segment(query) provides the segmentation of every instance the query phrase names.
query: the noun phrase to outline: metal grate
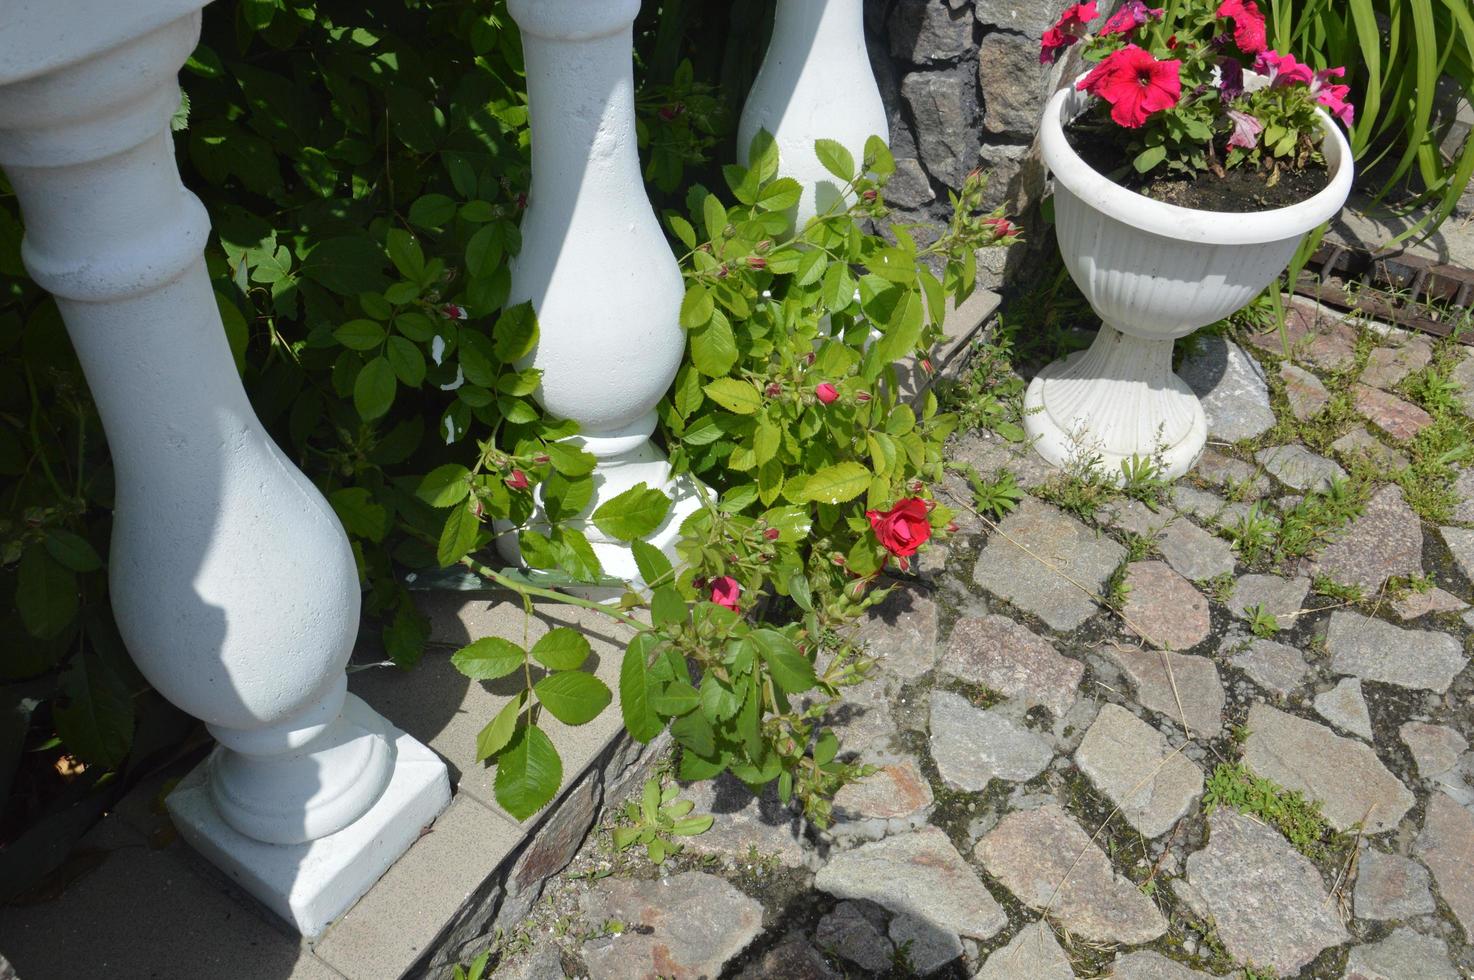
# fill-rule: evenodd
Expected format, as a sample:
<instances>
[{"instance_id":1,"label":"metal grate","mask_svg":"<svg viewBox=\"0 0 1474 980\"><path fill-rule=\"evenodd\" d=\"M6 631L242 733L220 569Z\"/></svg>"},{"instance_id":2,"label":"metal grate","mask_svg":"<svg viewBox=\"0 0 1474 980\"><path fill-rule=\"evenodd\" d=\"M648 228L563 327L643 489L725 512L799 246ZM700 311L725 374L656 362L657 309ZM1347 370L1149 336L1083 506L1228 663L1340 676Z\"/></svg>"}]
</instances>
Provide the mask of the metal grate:
<instances>
[{"instance_id":1,"label":"metal grate","mask_svg":"<svg viewBox=\"0 0 1474 980\"><path fill-rule=\"evenodd\" d=\"M1327 243L1318 248L1295 284L1295 293L1315 298L1325 305L1352 312L1358 312L1396 326L1445 337L1458 330L1458 341L1474 347L1474 314L1470 308L1474 301L1474 270L1403 253L1376 255L1366 250L1338 243Z\"/></svg>"}]
</instances>

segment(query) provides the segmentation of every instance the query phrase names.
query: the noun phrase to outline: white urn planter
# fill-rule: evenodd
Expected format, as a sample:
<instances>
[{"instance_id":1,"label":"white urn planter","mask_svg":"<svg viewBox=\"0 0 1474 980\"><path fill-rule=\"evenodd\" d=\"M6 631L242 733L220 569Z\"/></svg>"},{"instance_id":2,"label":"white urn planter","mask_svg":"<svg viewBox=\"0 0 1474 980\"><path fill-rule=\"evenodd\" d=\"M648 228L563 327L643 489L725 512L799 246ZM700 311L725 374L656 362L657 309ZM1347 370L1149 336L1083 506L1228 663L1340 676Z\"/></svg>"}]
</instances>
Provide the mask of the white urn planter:
<instances>
[{"instance_id":1,"label":"white urn planter","mask_svg":"<svg viewBox=\"0 0 1474 980\"><path fill-rule=\"evenodd\" d=\"M779 173L798 181L805 187L794 217L799 229L812 217L840 205L840 188L818 159L813 148L817 139L833 139L846 147L857 162L862 159L865 142L874 134L889 142L888 119L868 57L864 36L862 0L778 0L771 41L739 120L737 135L739 158L746 160L754 136L762 129L773 135L779 151Z\"/></svg>"},{"instance_id":2,"label":"white urn planter","mask_svg":"<svg viewBox=\"0 0 1474 980\"><path fill-rule=\"evenodd\" d=\"M638 154L634 105L632 28L641 0L509 0L509 11L522 31L532 139L532 180L522 224L522 250L512 263L511 304L530 300L539 320L539 341L528 362L543 372L537 397L549 414L578 422L581 433L572 440L598 458L593 498L586 513L639 483L665 491L675 501L670 516L647 541L673 557L681 523L700 504L691 480L673 480L669 464L651 440L657 421L656 406L676 376L687 342L678 320L685 283L645 190ZM606 574L629 581L640 581L629 546L603 537L590 522L585 530ZM517 561L519 551L511 534L498 539L504 555Z\"/></svg>"},{"instance_id":3,"label":"white urn planter","mask_svg":"<svg viewBox=\"0 0 1474 980\"><path fill-rule=\"evenodd\" d=\"M115 466L116 496L109 564L111 599L121 634L138 668L163 696L206 723L219 746L167 799L183 838L305 935L315 935L366 891L448 803L449 785L442 760L346 692L345 668L359 628L360 588L347 537L329 504L273 443L253 413L231 359L202 252L210 229L205 209L179 182L169 124L181 98L175 76L198 42L201 2L46 4L21 0L0 32L0 162L18 197L27 229L22 258L35 281L54 294L102 419Z\"/></svg>"},{"instance_id":4,"label":"white urn planter","mask_svg":"<svg viewBox=\"0 0 1474 980\"><path fill-rule=\"evenodd\" d=\"M1329 170L1328 185L1311 197L1287 207L1259 212L1231 213L1196 210L1156 201L1120 186L1091 168L1070 146L1063 127L1085 109L1091 97L1071 86L1057 92L1047 104L1039 134L1043 156L1055 182L1055 229L1065 266L1103 323L1091 347L1046 366L1032 382L1026 393L1024 426L1039 454L1058 467L1097 455L1109 473L1119 476L1121 463L1136 457L1161 459L1167 478L1183 475L1196 462L1206 442L1207 424L1197 396L1171 369L1174 341L1243 308L1284 270L1303 236L1339 211L1352 185L1352 153L1341 131L1321 112L1325 137L1322 148Z\"/></svg>"}]
</instances>

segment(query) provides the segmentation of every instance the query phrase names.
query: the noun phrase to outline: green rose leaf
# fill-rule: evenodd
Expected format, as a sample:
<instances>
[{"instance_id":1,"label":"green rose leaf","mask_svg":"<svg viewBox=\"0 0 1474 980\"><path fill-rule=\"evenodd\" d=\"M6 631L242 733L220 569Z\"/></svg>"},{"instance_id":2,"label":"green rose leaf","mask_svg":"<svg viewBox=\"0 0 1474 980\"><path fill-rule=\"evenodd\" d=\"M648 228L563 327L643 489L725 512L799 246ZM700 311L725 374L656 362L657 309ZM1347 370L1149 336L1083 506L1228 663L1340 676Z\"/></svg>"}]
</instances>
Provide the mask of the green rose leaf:
<instances>
[{"instance_id":1,"label":"green rose leaf","mask_svg":"<svg viewBox=\"0 0 1474 980\"><path fill-rule=\"evenodd\" d=\"M525 693L519 691L478 734L476 742L477 754L477 761L484 761L500 752L512 739L524 701Z\"/></svg>"},{"instance_id":2,"label":"green rose leaf","mask_svg":"<svg viewBox=\"0 0 1474 980\"><path fill-rule=\"evenodd\" d=\"M467 505L457 507L448 513L437 547L437 559L441 567L448 567L467 555L475 546L481 522L471 510L468 501Z\"/></svg>"},{"instance_id":3,"label":"green rose leaf","mask_svg":"<svg viewBox=\"0 0 1474 980\"><path fill-rule=\"evenodd\" d=\"M88 541L73 532L58 528L47 530L44 544L47 552L65 567L74 572L85 573L99 570L102 566L102 560L96 551Z\"/></svg>"},{"instance_id":4,"label":"green rose leaf","mask_svg":"<svg viewBox=\"0 0 1474 980\"><path fill-rule=\"evenodd\" d=\"M792 641L778 631L770 629L752 630L751 639L762 655L763 661L767 664L775 682L787 694L796 694L810 689L818 683L813 664L799 651Z\"/></svg>"},{"instance_id":5,"label":"green rose leaf","mask_svg":"<svg viewBox=\"0 0 1474 980\"><path fill-rule=\"evenodd\" d=\"M662 491L648 488L642 481L603 504L594 511L592 518L596 527L605 534L622 541L630 541L648 536L664 521L671 508L671 499Z\"/></svg>"},{"instance_id":6,"label":"green rose leaf","mask_svg":"<svg viewBox=\"0 0 1474 980\"><path fill-rule=\"evenodd\" d=\"M815 144L815 154L826 170L845 183L853 181L855 177L855 165L852 153L841 144L831 139L818 139Z\"/></svg>"},{"instance_id":7,"label":"green rose leaf","mask_svg":"<svg viewBox=\"0 0 1474 980\"><path fill-rule=\"evenodd\" d=\"M847 461L823 468L809 476L803 487L803 493L806 499L821 503L836 504L855 499L868 489L872 475L867 468L857 462Z\"/></svg>"},{"instance_id":8,"label":"green rose leaf","mask_svg":"<svg viewBox=\"0 0 1474 980\"><path fill-rule=\"evenodd\" d=\"M738 351L731 325L725 315L717 311L704 325L690 332L690 352L693 364L706 377L721 377L727 374L737 361Z\"/></svg>"},{"instance_id":9,"label":"green rose leaf","mask_svg":"<svg viewBox=\"0 0 1474 980\"><path fill-rule=\"evenodd\" d=\"M511 363L531 353L536 344L538 336L538 324L530 302L524 302L505 310L497 321L493 333L493 349L497 358L504 362Z\"/></svg>"},{"instance_id":10,"label":"green rose leaf","mask_svg":"<svg viewBox=\"0 0 1474 980\"><path fill-rule=\"evenodd\" d=\"M626 728L633 739L647 744L663 730L664 725L652 705L651 681L647 667L648 661L659 641L653 633L639 633L626 649L621 666L619 685L622 717Z\"/></svg>"},{"instance_id":11,"label":"green rose leaf","mask_svg":"<svg viewBox=\"0 0 1474 980\"><path fill-rule=\"evenodd\" d=\"M474 680L493 680L507 675L523 666L526 655L521 647L507 640L497 637L483 637L458 650L451 658L453 666L463 674Z\"/></svg>"},{"instance_id":12,"label":"green rose leaf","mask_svg":"<svg viewBox=\"0 0 1474 980\"><path fill-rule=\"evenodd\" d=\"M426 372L426 366L423 354L418 346L408 339L398 336L389 338L386 350L386 356L398 380L410 388L417 388L423 383Z\"/></svg>"},{"instance_id":13,"label":"green rose leaf","mask_svg":"<svg viewBox=\"0 0 1474 980\"><path fill-rule=\"evenodd\" d=\"M465 499L470 490L469 477L469 470L461 464L449 463L436 468L424 477L416 491L416 497L433 507L442 508L451 506Z\"/></svg>"},{"instance_id":14,"label":"green rose leaf","mask_svg":"<svg viewBox=\"0 0 1474 980\"><path fill-rule=\"evenodd\" d=\"M135 719L133 700L128 688L100 658L90 653L75 657L61 684L66 700L53 709L53 717L58 734L67 747L86 763L111 768L119 766L126 759L132 740Z\"/></svg>"},{"instance_id":15,"label":"green rose leaf","mask_svg":"<svg viewBox=\"0 0 1474 980\"><path fill-rule=\"evenodd\" d=\"M763 404L762 396L752 383L734 378L719 378L704 386L703 390L707 396L728 410L740 415L752 415L761 409Z\"/></svg>"},{"instance_id":16,"label":"green rose leaf","mask_svg":"<svg viewBox=\"0 0 1474 980\"><path fill-rule=\"evenodd\" d=\"M330 494L328 499L347 531L356 536L376 542L382 541L389 531L391 523L387 509L374 501L369 491L361 487L341 488Z\"/></svg>"},{"instance_id":17,"label":"green rose leaf","mask_svg":"<svg viewBox=\"0 0 1474 980\"><path fill-rule=\"evenodd\" d=\"M533 689L538 699L553 716L566 724L575 726L585 724L597 717L612 700L612 693L603 682L591 674L576 670L569 670L549 675L535 684Z\"/></svg>"},{"instance_id":18,"label":"green rose leaf","mask_svg":"<svg viewBox=\"0 0 1474 980\"><path fill-rule=\"evenodd\" d=\"M531 651L532 656L550 669L555 671L574 670L583 665L592 652L590 643L579 631L566 627L558 627L551 630L535 643Z\"/></svg>"},{"instance_id":19,"label":"green rose leaf","mask_svg":"<svg viewBox=\"0 0 1474 980\"><path fill-rule=\"evenodd\" d=\"M631 544L633 555L642 580L648 585L665 580L671 575L672 567L670 560L657 548L646 542L636 539Z\"/></svg>"},{"instance_id":20,"label":"green rose leaf","mask_svg":"<svg viewBox=\"0 0 1474 980\"><path fill-rule=\"evenodd\" d=\"M379 356L369 361L360 371L354 384L353 399L356 410L365 421L371 421L384 416L392 405L396 391L397 383L394 369L385 357Z\"/></svg>"},{"instance_id":21,"label":"green rose leaf","mask_svg":"<svg viewBox=\"0 0 1474 980\"><path fill-rule=\"evenodd\" d=\"M757 203L760 208L770 211L783 211L797 204L802 194L802 185L794 179L785 177L774 181L766 186L759 195Z\"/></svg>"},{"instance_id":22,"label":"green rose leaf","mask_svg":"<svg viewBox=\"0 0 1474 980\"><path fill-rule=\"evenodd\" d=\"M652 707L662 715L673 717L683 715L700 705L700 696L696 688L686 681L678 680L667 685L652 697Z\"/></svg>"},{"instance_id":23,"label":"green rose leaf","mask_svg":"<svg viewBox=\"0 0 1474 980\"><path fill-rule=\"evenodd\" d=\"M702 326L710 319L715 308L711 293L702 285L698 283L690 286L683 299L680 312L680 324L688 330Z\"/></svg>"},{"instance_id":24,"label":"green rose leaf","mask_svg":"<svg viewBox=\"0 0 1474 980\"><path fill-rule=\"evenodd\" d=\"M556 748L546 734L535 725L524 725L517 730L499 757L494 785L496 800L515 820L525 820L551 801L562 783L562 764Z\"/></svg>"},{"instance_id":25,"label":"green rose leaf","mask_svg":"<svg viewBox=\"0 0 1474 980\"><path fill-rule=\"evenodd\" d=\"M79 606L77 582L74 573L54 559L46 548L32 545L23 554L18 566L15 602L26 630L34 636L43 639L55 638L73 621Z\"/></svg>"},{"instance_id":26,"label":"green rose leaf","mask_svg":"<svg viewBox=\"0 0 1474 980\"><path fill-rule=\"evenodd\" d=\"M340 344L351 349L363 351L377 348L383 342L385 335L384 328L377 322L367 319L355 319L342 324L333 331L333 336Z\"/></svg>"}]
</instances>

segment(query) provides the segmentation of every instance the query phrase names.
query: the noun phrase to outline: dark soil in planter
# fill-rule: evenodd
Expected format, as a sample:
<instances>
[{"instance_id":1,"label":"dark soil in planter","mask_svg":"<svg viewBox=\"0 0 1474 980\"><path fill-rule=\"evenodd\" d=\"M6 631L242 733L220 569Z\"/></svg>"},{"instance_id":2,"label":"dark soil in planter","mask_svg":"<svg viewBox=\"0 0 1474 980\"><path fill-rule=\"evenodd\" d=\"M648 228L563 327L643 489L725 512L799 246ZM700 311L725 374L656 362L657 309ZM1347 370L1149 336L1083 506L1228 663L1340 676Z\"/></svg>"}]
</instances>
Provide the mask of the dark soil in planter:
<instances>
[{"instance_id":1,"label":"dark soil in planter","mask_svg":"<svg viewBox=\"0 0 1474 980\"><path fill-rule=\"evenodd\" d=\"M1275 186L1268 186L1262 173L1244 164L1226 171L1223 178L1206 171L1190 177L1160 171L1144 175L1134 171L1130 158L1119 144L1097 128L1071 124L1064 128L1069 144L1090 167L1125 188L1155 200L1182 207L1210 211L1246 213L1277 209L1292 205L1311 197L1325 187L1330 178L1326 164L1315 162L1300 170L1283 169Z\"/></svg>"}]
</instances>

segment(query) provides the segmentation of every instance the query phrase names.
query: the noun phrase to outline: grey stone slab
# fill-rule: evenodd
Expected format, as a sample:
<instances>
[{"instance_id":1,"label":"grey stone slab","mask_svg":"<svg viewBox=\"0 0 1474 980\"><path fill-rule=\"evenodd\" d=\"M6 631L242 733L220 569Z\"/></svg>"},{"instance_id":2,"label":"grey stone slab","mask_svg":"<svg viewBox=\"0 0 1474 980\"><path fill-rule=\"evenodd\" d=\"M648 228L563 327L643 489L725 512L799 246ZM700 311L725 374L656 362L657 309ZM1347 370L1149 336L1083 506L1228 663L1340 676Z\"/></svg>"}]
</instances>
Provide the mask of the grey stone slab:
<instances>
[{"instance_id":1,"label":"grey stone slab","mask_svg":"<svg viewBox=\"0 0 1474 980\"><path fill-rule=\"evenodd\" d=\"M1340 673L1408 688L1444 692L1467 663L1462 646L1455 637L1439 632L1404 629L1350 610L1342 609L1332 612L1327 632L1327 649L1332 657L1332 668Z\"/></svg>"},{"instance_id":2,"label":"grey stone slab","mask_svg":"<svg viewBox=\"0 0 1474 980\"><path fill-rule=\"evenodd\" d=\"M1285 362L1280 366L1279 375L1284 384L1285 393L1293 415L1302 421L1310 419L1319 413L1330 400L1330 394L1317 376L1289 362Z\"/></svg>"},{"instance_id":3,"label":"grey stone slab","mask_svg":"<svg viewBox=\"0 0 1474 980\"><path fill-rule=\"evenodd\" d=\"M1182 362L1177 373L1199 397L1206 415L1209 438L1232 442L1253 438L1273 427L1275 419L1270 406L1267 384L1262 368L1238 345L1217 334L1197 337L1193 350Z\"/></svg>"},{"instance_id":4,"label":"grey stone slab","mask_svg":"<svg viewBox=\"0 0 1474 980\"><path fill-rule=\"evenodd\" d=\"M1345 459L1364 454L1372 461L1390 472L1405 468L1410 464L1410 460L1404 453L1388 446L1364 428L1354 428L1331 443L1331 449Z\"/></svg>"},{"instance_id":5,"label":"grey stone slab","mask_svg":"<svg viewBox=\"0 0 1474 980\"><path fill-rule=\"evenodd\" d=\"M932 811L934 799L931 787L913 757L903 756L881 766L871 775L847 784L836 793L833 802L834 821L828 832L835 838L879 839L887 835L915 829L925 824Z\"/></svg>"},{"instance_id":6,"label":"grey stone slab","mask_svg":"<svg viewBox=\"0 0 1474 980\"><path fill-rule=\"evenodd\" d=\"M1359 380L1364 384L1377 388L1392 389L1410 374L1423 369L1430 363L1432 352L1431 345L1426 338L1418 337L1399 347L1378 347L1371 351Z\"/></svg>"},{"instance_id":7,"label":"grey stone slab","mask_svg":"<svg viewBox=\"0 0 1474 980\"><path fill-rule=\"evenodd\" d=\"M986 590L1039 617L1054 630L1074 630L1097 612L1097 604L1084 589L1097 594L1127 553L1116 541L1097 533L1053 506L1028 498L1000 524L999 532L990 535L977 561L973 580Z\"/></svg>"},{"instance_id":8,"label":"grey stone slab","mask_svg":"<svg viewBox=\"0 0 1474 980\"><path fill-rule=\"evenodd\" d=\"M1025 977L1035 980L1074 980L1076 974L1070 965L1070 960L1047 923L1041 921L1026 926L1005 946L990 954L979 972L974 975L974 980L1014 980Z\"/></svg>"},{"instance_id":9,"label":"grey stone slab","mask_svg":"<svg viewBox=\"0 0 1474 980\"><path fill-rule=\"evenodd\" d=\"M1208 446L1191 471L1192 475L1214 486L1236 489L1248 487L1252 495L1256 498L1269 490L1269 482L1256 465L1226 454L1213 446Z\"/></svg>"},{"instance_id":10,"label":"grey stone slab","mask_svg":"<svg viewBox=\"0 0 1474 980\"><path fill-rule=\"evenodd\" d=\"M1248 621L1251 617L1248 610L1258 607L1276 619L1280 628L1292 628L1297 615L1302 611L1311 585L1310 578L1303 576L1288 578L1267 574L1246 574L1236 581L1228 604L1230 611L1236 618Z\"/></svg>"},{"instance_id":11,"label":"grey stone slab","mask_svg":"<svg viewBox=\"0 0 1474 980\"><path fill-rule=\"evenodd\" d=\"M944 832L930 825L915 832L897 835L834 855L816 876L815 887L836 897L873 901L896 914L915 915L941 934L987 939L1007 925L1007 917L974 871L956 850Z\"/></svg>"},{"instance_id":12,"label":"grey stone slab","mask_svg":"<svg viewBox=\"0 0 1474 980\"><path fill-rule=\"evenodd\" d=\"M1418 862L1398 854L1391 854L1371 848L1364 848L1357 863L1357 874L1353 895L1356 918L1381 921L1400 921L1415 916L1434 913L1436 907L1431 891L1429 872Z\"/></svg>"},{"instance_id":13,"label":"grey stone slab","mask_svg":"<svg viewBox=\"0 0 1474 980\"><path fill-rule=\"evenodd\" d=\"M1212 975L1189 968L1151 950L1141 950L1121 955L1112 963L1110 976L1116 980L1214 980Z\"/></svg>"},{"instance_id":14,"label":"grey stone slab","mask_svg":"<svg viewBox=\"0 0 1474 980\"><path fill-rule=\"evenodd\" d=\"M1244 761L1255 773L1321 802L1326 820L1338 830L1346 830L1359 823L1372 835L1394 828L1415 802L1412 793L1383 765L1371 748L1361 742L1338 736L1320 724L1286 713L1266 704L1255 704L1248 715L1249 736L1245 744Z\"/></svg>"},{"instance_id":15,"label":"grey stone slab","mask_svg":"<svg viewBox=\"0 0 1474 980\"><path fill-rule=\"evenodd\" d=\"M984 36L979 44L977 60L980 90L984 93L984 128L989 133L1008 138L1031 138L1037 129L1044 101L1049 93L1050 68L1039 63L1039 46L1036 40L1006 31L994 31Z\"/></svg>"},{"instance_id":16,"label":"grey stone slab","mask_svg":"<svg viewBox=\"0 0 1474 980\"><path fill-rule=\"evenodd\" d=\"M1109 654L1122 669L1133 684L1137 701L1145 707L1161 714L1180 725L1185 721L1188 728L1196 734L1212 738L1221 731L1226 695L1215 664L1207 657L1131 648L1112 643L1108 648Z\"/></svg>"},{"instance_id":17,"label":"grey stone slab","mask_svg":"<svg viewBox=\"0 0 1474 980\"><path fill-rule=\"evenodd\" d=\"M1453 769L1462 753L1468 749L1469 743L1461 733L1450 727L1419 722L1408 722L1401 725L1398 733L1412 755L1420 777L1426 779L1435 778Z\"/></svg>"},{"instance_id":18,"label":"grey stone slab","mask_svg":"<svg viewBox=\"0 0 1474 980\"><path fill-rule=\"evenodd\" d=\"M1459 980L1459 974L1450 962L1446 944L1438 938L1419 934L1407 927L1401 927L1379 942L1354 948L1349 955L1344 980Z\"/></svg>"},{"instance_id":19,"label":"grey stone slab","mask_svg":"<svg viewBox=\"0 0 1474 980\"><path fill-rule=\"evenodd\" d=\"M1274 969L1281 975L1293 975L1325 949L1346 942L1350 937L1336 915L1318 870L1310 861L1293 849L1277 831L1227 808L1217 808L1210 817L1208 846L1186 858L1187 878L1208 909L1224 947L1236 960Z\"/></svg>"},{"instance_id":20,"label":"grey stone slab","mask_svg":"<svg viewBox=\"0 0 1474 980\"><path fill-rule=\"evenodd\" d=\"M961 958L965 951L962 938L949 930L938 929L927 917L907 912L899 912L891 920L888 927L888 936L899 952L904 950L904 961L913 975L926 976Z\"/></svg>"},{"instance_id":21,"label":"grey stone slab","mask_svg":"<svg viewBox=\"0 0 1474 980\"><path fill-rule=\"evenodd\" d=\"M1451 516L1454 521L1466 524L1474 524L1474 467L1466 467L1460 469L1453 485L1452 489L1457 501L1456 505Z\"/></svg>"},{"instance_id":22,"label":"grey stone slab","mask_svg":"<svg viewBox=\"0 0 1474 980\"><path fill-rule=\"evenodd\" d=\"M1384 391L1361 384L1352 385L1352 397L1358 411L1383 432L1400 442L1406 442L1414 438L1418 432L1432 424L1434 418L1421 408Z\"/></svg>"},{"instance_id":23,"label":"grey stone slab","mask_svg":"<svg viewBox=\"0 0 1474 980\"><path fill-rule=\"evenodd\" d=\"M1121 614L1129 629L1153 645L1179 651L1191 648L1207 637L1210 626L1209 601L1165 561L1150 560L1131 563L1126 569L1125 583L1129 590Z\"/></svg>"},{"instance_id":24,"label":"grey stone slab","mask_svg":"<svg viewBox=\"0 0 1474 980\"><path fill-rule=\"evenodd\" d=\"M720 877L697 871L687 871L654 880L637 880L608 877L595 882L579 901L585 920L596 925L611 921L622 922L628 931L584 943L582 954L592 980L623 980L644 976L714 977L762 931L763 906Z\"/></svg>"},{"instance_id":25,"label":"grey stone slab","mask_svg":"<svg viewBox=\"0 0 1474 980\"><path fill-rule=\"evenodd\" d=\"M1045 706L1056 718L1062 717L1075 701L1084 666L1078 661L1059 655L1049 642L1007 617L995 614L977 618L964 618L955 624L942 659L941 671L964 682L980 685L1031 705Z\"/></svg>"},{"instance_id":26,"label":"grey stone slab","mask_svg":"<svg viewBox=\"0 0 1474 980\"><path fill-rule=\"evenodd\" d=\"M1322 574L1341 584L1358 586L1368 595L1378 592L1389 577L1415 578L1422 575L1423 534L1419 517L1407 504L1399 487L1389 484L1379 489L1369 500L1363 512L1333 541L1321 550L1312 566L1312 574Z\"/></svg>"},{"instance_id":27,"label":"grey stone slab","mask_svg":"<svg viewBox=\"0 0 1474 980\"><path fill-rule=\"evenodd\" d=\"M1448 905L1463 929L1466 941L1474 936L1474 875L1469 874L1474 862L1474 813L1466 806L1462 806L1444 792L1434 792L1429 799L1422 830L1414 845L1414 854L1432 873L1443 901Z\"/></svg>"},{"instance_id":28,"label":"grey stone slab","mask_svg":"<svg viewBox=\"0 0 1474 980\"><path fill-rule=\"evenodd\" d=\"M1092 942L1134 944L1149 942L1167 932L1167 922L1158 909L1131 881L1116 872L1103 851L1058 804L1049 803L1034 809L1015 811L1004 816L997 827L979 841L973 853L987 871L1029 908L1046 910L1050 918L1071 934Z\"/></svg>"},{"instance_id":29,"label":"grey stone slab","mask_svg":"<svg viewBox=\"0 0 1474 980\"><path fill-rule=\"evenodd\" d=\"M401 976L424 954L444 927L523 838L522 829L470 796L460 795L432 826L389 870L375 887L326 932L314 949L318 956L349 977Z\"/></svg>"},{"instance_id":30,"label":"grey stone slab","mask_svg":"<svg viewBox=\"0 0 1474 980\"><path fill-rule=\"evenodd\" d=\"M1474 529L1454 527L1439 527L1440 534L1459 568L1468 579L1474 582Z\"/></svg>"},{"instance_id":31,"label":"grey stone slab","mask_svg":"<svg viewBox=\"0 0 1474 980\"><path fill-rule=\"evenodd\" d=\"M1424 592L1411 591L1393 601L1392 607L1400 619L1407 621L1432 613L1458 612L1468 608L1468 603L1443 589L1434 587Z\"/></svg>"},{"instance_id":32,"label":"grey stone slab","mask_svg":"<svg viewBox=\"0 0 1474 980\"><path fill-rule=\"evenodd\" d=\"M1179 573L1191 581L1206 581L1234 570L1236 561L1232 548L1228 543L1186 519L1179 517L1168 525L1155 539L1156 547L1166 561Z\"/></svg>"},{"instance_id":33,"label":"grey stone slab","mask_svg":"<svg viewBox=\"0 0 1474 980\"><path fill-rule=\"evenodd\" d=\"M949 788L975 792L984 790L993 778L1019 782L1027 781L1042 772L1053 758L1053 750L1049 742L1041 736L1015 724L996 711L986 711L976 707L958 694L935 689L931 694L930 750L942 778Z\"/></svg>"},{"instance_id":34,"label":"grey stone slab","mask_svg":"<svg viewBox=\"0 0 1474 980\"><path fill-rule=\"evenodd\" d=\"M907 680L916 678L935 667L937 658L937 606L924 589L902 585L897 587L878 605L866 611L856 638L864 645L869 655L877 659L881 669Z\"/></svg>"},{"instance_id":35,"label":"grey stone slab","mask_svg":"<svg viewBox=\"0 0 1474 980\"><path fill-rule=\"evenodd\" d=\"M819 946L873 974L883 973L893 967L895 948L887 934L888 915L880 906L868 901L840 901L833 910L820 919L816 927L815 940Z\"/></svg>"},{"instance_id":36,"label":"grey stone slab","mask_svg":"<svg viewBox=\"0 0 1474 980\"><path fill-rule=\"evenodd\" d=\"M1316 713L1335 726L1370 741L1374 738L1369 710L1363 694L1360 678L1345 678L1334 687L1316 696L1312 704Z\"/></svg>"},{"instance_id":37,"label":"grey stone slab","mask_svg":"<svg viewBox=\"0 0 1474 980\"><path fill-rule=\"evenodd\" d=\"M802 932L795 930L775 946L771 947L737 974L734 980L844 980L844 975L830 966L822 952L814 946Z\"/></svg>"},{"instance_id":38,"label":"grey stone slab","mask_svg":"<svg viewBox=\"0 0 1474 980\"><path fill-rule=\"evenodd\" d=\"M1310 671L1303 655L1295 647L1265 639L1247 640L1241 636L1229 636L1225 640L1222 648L1235 650L1228 662L1242 670L1259 686L1281 697L1286 697L1305 683Z\"/></svg>"},{"instance_id":39,"label":"grey stone slab","mask_svg":"<svg viewBox=\"0 0 1474 980\"><path fill-rule=\"evenodd\" d=\"M1203 791L1202 771L1181 753L1171 750L1164 735L1120 706L1105 703L1074 756L1078 766L1094 785L1121 809L1122 816L1145 837L1157 837L1171 829Z\"/></svg>"},{"instance_id":40,"label":"grey stone slab","mask_svg":"<svg viewBox=\"0 0 1474 980\"><path fill-rule=\"evenodd\" d=\"M774 859L783 867L797 867L803 864L805 851L801 818L778 800L776 784L772 784L760 795L755 795L742 783L728 773L717 778L684 785L681 796L692 803L694 812L713 815L713 824L705 833L682 840L685 851L695 855L709 855L730 861L746 860L750 852Z\"/></svg>"},{"instance_id":41,"label":"grey stone slab","mask_svg":"<svg viewBox=\"0 0 1474 980\"><path fill-rule=\"evenodd\" d=\"M1185 483L1179 483L1172 487L1172 505L1179 513L1191 516L1212 525L1226 506L1226 501L1221 497L1208 491L1202 490Z\"/></svg>"},{"instance_id":42,"label":"grey stone slab","mask_svg":"<svg viewBox=\"0 0 1474 980\"><path fill-rule=\"evenodd\" d=\"M973 20L969 11L954 11L945 5L922 0L902 0L892 8L887 27L890 52L893 56L915 64L926 64L954 59L966 53L972 46Z\"/></svg>"},{"instance_id":43,"label":"grey stone slab","mask_svg":"<svg viewBox=\"0 0 1474 980\"><path fill-rule=\"evenodd\" d=\"M1314 454L1299 445L1295 444L1267 448L1256 453L1256 460L1272 475L1288 486L1298 490L1324 490L1329 488L1334 480L1347 478L1346 471L1334 462Z\"/></svg>"},{"instance_id":44,"label":"grey stone slab","mask_svg":"<svg viewBox=\"0 0 1474 980\"><path fill-rule=\"evenodd\" d=\"M297 938L268 920L266 911L233 897L217 879L196 867L181 843L156 851L133 831L108 817L83 839L80 846L98 864L54 897L28 905L0 907L0 931L6 955L18 975L26 980L92 976L156 978L160 980L237 980L248 962L251 976L267 980L343 980L340 974L312 955Z\"/></svg>"}]
</instances>

